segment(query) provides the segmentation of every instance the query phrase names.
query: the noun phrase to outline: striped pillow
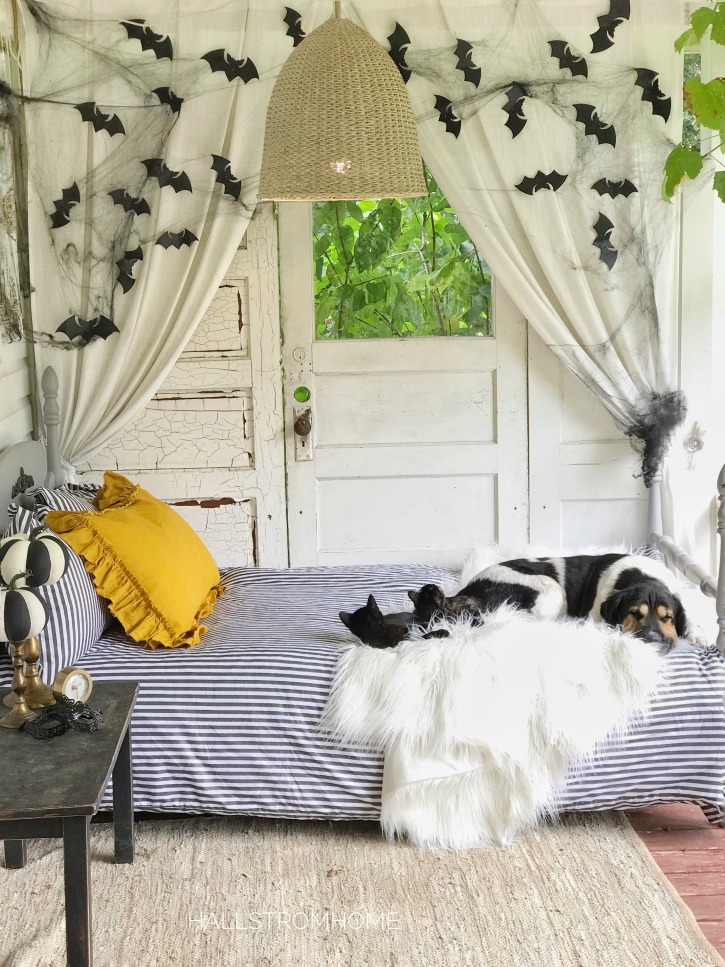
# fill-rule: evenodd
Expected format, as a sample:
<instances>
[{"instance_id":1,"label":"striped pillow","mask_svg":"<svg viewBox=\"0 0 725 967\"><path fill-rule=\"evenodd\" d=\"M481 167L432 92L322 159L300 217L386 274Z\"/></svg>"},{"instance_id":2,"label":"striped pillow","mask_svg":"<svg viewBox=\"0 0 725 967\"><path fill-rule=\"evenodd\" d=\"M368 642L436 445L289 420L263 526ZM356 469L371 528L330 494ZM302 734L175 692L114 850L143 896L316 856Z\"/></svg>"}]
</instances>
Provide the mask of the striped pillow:
<instances>
[{"instance_id":1,"label":"striped pillow","mask_svg":"<svg viewBox=\"0 0 725 967\"><path fill-rule=\"evenodd\" d=\"M93 501L100 487L93 485L80 485L66 484L54 490L43 487L38 487L30 491L30 495L35 499L35 515L43 522L49 510L72 511L97 511Z\"/></svg>"},{"instance_id":2,"label":"striped pillow","mask_svg":"<svg viewBox=\"0 0 725 967\"><path fill-rule=\"evenodd\" d=\"M47 606L49 617L45 628L39 637L41 648L41 678L50 685L61 668L79 663L87 652L113 620L106 601L99 597L80 557L68 547L68 562L65 574L56 584L39 588L38 593ZM41 524L50 507L39 508L35 513L11 503L9 510L10 522L5 537L16 533L30 533ZM62 501L65 509L78 509L77 502L82 501L84 511L91 506L87 494L83 497L76 493L58 491L54 500Z\"/></svg>"}]
</instances>

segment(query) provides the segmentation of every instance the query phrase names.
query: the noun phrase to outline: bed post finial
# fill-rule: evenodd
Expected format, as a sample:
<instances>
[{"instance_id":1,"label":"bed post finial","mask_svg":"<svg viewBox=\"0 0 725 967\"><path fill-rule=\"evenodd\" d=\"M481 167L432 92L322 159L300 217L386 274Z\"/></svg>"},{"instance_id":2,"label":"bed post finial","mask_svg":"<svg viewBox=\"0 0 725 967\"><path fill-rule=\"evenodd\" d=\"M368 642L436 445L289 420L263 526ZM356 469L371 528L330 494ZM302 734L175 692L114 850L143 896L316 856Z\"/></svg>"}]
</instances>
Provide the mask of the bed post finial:
<instances>
[{"instance_id":1,"label":"bed post finial","mask_svg":"<svg viewBox=\"0 0 725 967\"><path fill-rule=\"evenodd\" d=\"M649 492L648 515L648 532L651 541L653 534L660 535L664 534L662 511L661 495L662 471L658 470L653 474Z\"/></svg>"},{"instance_id":2,"label":"bed post finial","mask_svg":"<svg viewBox=\"0 0 725 967\"><path fill-rule=\"evenodd\" d=\"M717 618L719 630L717 640L717 646L721 653L725 654L725 465L720 472L717 483L719 500L717 519L717 530L720 541L720 556L716 602Z\"/></svg>"},{"instance_id":3,"label":"bed post finial","mask_svg":"<svg viewBox=\"0 0 725 967\"><path fill-rule=\"evenodd\" d=\"M59 435L60 412L57 400L59 383L57 375L52 367L48 366L43 372L41 380L41 387L44 399L43 412L48 460L48 472L45 483L49 487L54 487L63 482L63 473L61 463Z\"/></svg>"}]
</instances>

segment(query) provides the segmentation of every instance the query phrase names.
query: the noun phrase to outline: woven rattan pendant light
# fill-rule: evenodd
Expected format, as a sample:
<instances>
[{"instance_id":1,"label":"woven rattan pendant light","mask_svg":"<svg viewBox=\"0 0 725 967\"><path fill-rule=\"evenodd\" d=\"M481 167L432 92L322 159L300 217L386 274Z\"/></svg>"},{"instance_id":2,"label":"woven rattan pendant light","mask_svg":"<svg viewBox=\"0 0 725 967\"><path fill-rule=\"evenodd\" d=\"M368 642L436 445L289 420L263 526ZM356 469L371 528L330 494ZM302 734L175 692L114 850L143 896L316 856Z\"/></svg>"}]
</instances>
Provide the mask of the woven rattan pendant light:
<instances>
[{"instance_id":1,"label":"woven rattan pendant light","mask_svg":"<svg viewBox=\"0 0 725 967\"><path fill-rule=\"evenodd\" d=\"M260 200L324 200L422 196L427 193L414 118L407 91L398 70L387 52L365 30L339 15L339 4L335 3L335 15L311 32L292 52L278 75L267 112L259 193Z\"/></svg>"}]
</instances>

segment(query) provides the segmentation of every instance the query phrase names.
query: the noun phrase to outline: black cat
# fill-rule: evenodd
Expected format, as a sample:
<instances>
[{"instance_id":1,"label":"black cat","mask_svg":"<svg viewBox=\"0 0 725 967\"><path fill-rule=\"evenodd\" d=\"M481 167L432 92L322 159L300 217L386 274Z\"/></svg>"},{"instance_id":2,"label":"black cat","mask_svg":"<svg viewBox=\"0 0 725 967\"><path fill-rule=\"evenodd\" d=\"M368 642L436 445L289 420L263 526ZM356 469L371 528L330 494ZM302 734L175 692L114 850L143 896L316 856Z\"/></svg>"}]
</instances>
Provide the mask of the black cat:
<instances>
[{"instance_id":1,"label":"black cat","mask_svg":"<svg viewBox=\"0 0 725 967\"><path fill-rule=\"evenodd\" d=\"M348 629L365 644L378 648L391 648L410 637L408 632L414 627L421 624L413 613L405 612L382 614L373 595L370 595L366 605L352 613L341 611L338 616ZM448 633L443 631L435 631L422 636L426 638L448 637Z\"/></svg>"}]
</instances>

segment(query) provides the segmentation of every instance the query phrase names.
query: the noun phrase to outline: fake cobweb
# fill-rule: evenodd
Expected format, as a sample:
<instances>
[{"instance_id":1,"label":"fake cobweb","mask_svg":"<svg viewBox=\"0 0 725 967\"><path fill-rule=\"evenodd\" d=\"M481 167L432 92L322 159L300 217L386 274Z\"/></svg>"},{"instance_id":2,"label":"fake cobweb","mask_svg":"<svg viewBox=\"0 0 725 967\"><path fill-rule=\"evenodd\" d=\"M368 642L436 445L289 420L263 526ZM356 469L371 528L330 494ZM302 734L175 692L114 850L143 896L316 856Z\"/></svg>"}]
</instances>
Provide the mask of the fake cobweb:
<instances>
[{"instance_id":1,"label":"fake cobweb","mask_svg":"<svg viewBox=\"0 0 725 967\"><path fill-rule=\"evenodd\" d=\"M599 299L612 304L600 332L578 331L551 347L602 402L642 453L644 482L651 483L674 429L685 416L685 403L673 382L658 297L658 272L672 245L672 211L660 199L661 166L671 145L665 126L672 110L672 92L663 90L656 71L606 59L630 13L630 0L604 0L586 47L576 45L545 21L536 3L504 3L500 23L487 23L485 36L452 36L446 47L415 47L409 5L399 16L393 7L371 30L389 50L410 88L419 124L438 123L437 136L454 151L465 127L486 115L493 153L500 147L507 178L489 190L516 194L519 216L513 220L494 204L487 205L488 228L505 232L520 246L547 246L557 272L585 273ZM252 31L245 36L243 51L226 51L222 32L213 32L213 9L177 18L182 44L169 21L155 24L152 4L146 18L79 20L60 15L53 6L26 0L25 10L39 41L32 88L22 95L5 85L0 90L0 123L6 131L24 113L28 139L28 174L44 213L44 226L67 309L62 318L35 320L35 339L57 348L81 348L98 339L112 340L123 323L123 304L142 275L151 249L157 245L179 260L197 243L213 204L213 217L248 217L254 206L259 174L241 157L229 157L218 147L199 142L187 106L202 97L213 110L214 95L231 87L250 91L279 70L280 60ZM575 247L533 234L523 205L534 205L542 192L554 192L560 200ZM279 4L277 27L290 52L318 22L307 23L305 5L298 10ZM66 134L51 152L43 133L61 125ZM429 95L422 110L412 93L416 82L426 84Z\"/></svg>"}]
</instances>

